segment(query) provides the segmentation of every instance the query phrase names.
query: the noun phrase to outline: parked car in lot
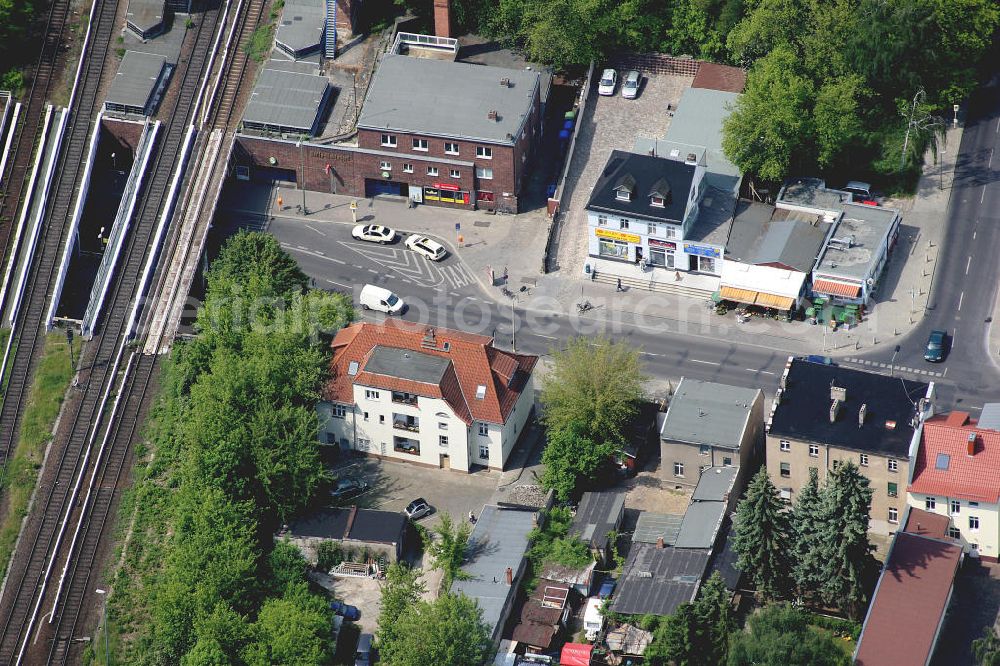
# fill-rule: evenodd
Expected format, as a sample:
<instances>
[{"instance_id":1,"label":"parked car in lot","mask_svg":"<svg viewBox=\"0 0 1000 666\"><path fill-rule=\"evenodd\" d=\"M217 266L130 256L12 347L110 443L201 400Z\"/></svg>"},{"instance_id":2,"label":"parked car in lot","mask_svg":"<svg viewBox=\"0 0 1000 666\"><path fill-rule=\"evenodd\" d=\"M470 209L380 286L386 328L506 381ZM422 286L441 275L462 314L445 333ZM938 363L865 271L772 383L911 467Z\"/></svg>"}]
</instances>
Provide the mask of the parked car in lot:
<instances>
[{"instance_id":1,"label":"parked car in lot","mask_svg":"<svg viewBox=\"0 0 1000 666\"><path fill-rule=\"evenodd\" d=\"M438 261L444 258L447 254L447 250L439 243L419 234L413 234L406 239L405 243L406 247L424 256L433 261Z\"/></svg>"},{"instance_id":2,"label":"parked car in lot","mask_svg":"<svg viewBox=\"0 0 1000 666\"><path fill-rule=\"evenodd\" d=\"M396 237L396 232L392 229L388 227L380 225L357 225L352 230L352 235L355 239L383 244L393 242Z\"/></svg>"},{"instance_id":3,"label":"parked car in lot","mask_svg":"<svg viewBox=\"0 0 1000 666\"><path fill-rule=\"evenodd\" d=\"M341 616L348 620L355 621L359 620L361 615L359 609L352 605L347 604L341 601L332 601L329 605L334 614L338 616Z\"/></svg>"},{"instance_id":4,"label":"parked car in lot","mask_svg":"<svg viewBox=\"0 0 1000 666\"><path fill-rule=\"evenodd\" d=\"M373 646L374 638L372 634L368 633L362 633L359 637L355 657L355 666L369 666L374 663L373 654Z\"/></svg>"},{"instance_id":5,"label":"parked car in lot","mask_svg":"<svg viewBox=\"0 0 1000 666\"><path fill-rule=\"evenodd\" d=\"M841 189L852 194L853 202L874 206L878 206L879 204L871 190L871 184L860 181L850 181Z\"/></svg>"},{"instance_id":6,"label":"parked car in lot","mask_svg":"<svg viewBox=\"0 0 1000 666\"><path fill-rule=\"evenodd\" d=\"M940 330L932 330L929 336L924 355L924 359L929 362L940 362L944 360L945 354L945 347L947 340L947 332Z\"/></svg>"},{"instance_id":7,"label":"parked car in lot","mask_svg":"<svg viewBox=\"0 0 1000 666\"><path fill-rule=\"evenodd\" d=\"M415 521L430 514L433 510L428 503L422 498L417 498L408 504L404 511L408 518Z\"/></svg>"},{"instance_id":8,"label":"parked car in lot","mask_svg":"<svg viewBox=\"0 0 1000 666\"><path fill-rule=\"evenodd\" d=\"M610 96L614 95L617 84L617 71L611 68L603 70L598 88L598 93L603 96Z\"/></svg>"},{"instance_id":9,"label":"parked car in lot","mask_svg":"<svg viewBox=\"0 0 1000 666\"><path fill-rule=\"evenodd\" d=\"M405 302L388 289L368 284L363 287L360 293L359 302L363 309L380 311L390 315L400 313L405 309Z\"/></svg>"},{"instance_id":10,"label":"parked car in lot","mask_svg":"<svg viewBox=\"0 0 1000 666\"><path fill-rule=\"evenodd\" d=\"M628 71L623 80L621 91L622 98L633 99L637 97L641 81L641 75L639 71L635 70Z\"/></svg>"},{"instance_id":11,"label":"parked car in lot","mask_svg":"<svg viewBox=\"0 0 1000 666\"><path fill-rule=\"evenodd\" d=\"M358 496L365 492L369 487L368 483L362 480L350 478L348 479L339 479L330 491L330 498L335 501L344 501Z\"/></svg>"}]
</instances>

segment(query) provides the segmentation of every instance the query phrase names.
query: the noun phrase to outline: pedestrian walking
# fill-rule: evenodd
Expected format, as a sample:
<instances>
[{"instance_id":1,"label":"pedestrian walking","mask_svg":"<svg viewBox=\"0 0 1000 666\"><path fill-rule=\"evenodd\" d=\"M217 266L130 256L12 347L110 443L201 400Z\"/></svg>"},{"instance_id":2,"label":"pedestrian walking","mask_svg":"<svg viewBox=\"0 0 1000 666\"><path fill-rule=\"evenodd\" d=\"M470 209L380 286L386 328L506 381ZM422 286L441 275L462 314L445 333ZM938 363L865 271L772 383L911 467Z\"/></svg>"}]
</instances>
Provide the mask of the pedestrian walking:
<instances>
[{"instance_id":1,"label":"pedestrian walking","mask_svg":"<svg viewBox=\"0 0 1000 666\"><path fill-rule=\"evenodd\" d=\"M617 280L617 292L623 292L624 290L622 285L622 281L619 277Z\"/></svg>"}]
</instances>

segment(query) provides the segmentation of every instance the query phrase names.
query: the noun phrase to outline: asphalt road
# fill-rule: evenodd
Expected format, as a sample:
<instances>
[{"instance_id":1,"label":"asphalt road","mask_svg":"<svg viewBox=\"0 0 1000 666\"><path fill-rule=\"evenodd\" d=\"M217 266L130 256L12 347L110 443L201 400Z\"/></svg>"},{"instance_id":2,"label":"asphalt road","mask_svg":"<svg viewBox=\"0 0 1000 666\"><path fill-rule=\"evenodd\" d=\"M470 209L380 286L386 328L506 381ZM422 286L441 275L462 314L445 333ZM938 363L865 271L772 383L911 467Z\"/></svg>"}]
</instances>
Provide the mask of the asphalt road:
<instances>
[{"instance_id":1,"label":"asphalt road","mask_svg":"<svg viewBox=\"0 0 1000 666\"><path fill-rule=\"evenodd\" d=\"M712 330L712 324L696 324L624 314L607 317L600 307L583 315L572 312L573 304L547 303L543 309L535 309L530 291L517 291L511 301L495 300L499 292L487 294L469 268L452 256L434 263L406 249L400 241L384 246L353 240L346 226L313 224L278 217L268 227L320 287L355 293L367 282L387 287L409 304L404 319L496 336L498 346L545 356L569 337L602 335L627 340L641 349L648 375L661 379L678 379L682 376L762 389L772 395L788 356L777 340L752 335L752 329ZM901 339L898 355L890 347L858 356L877 364L893 365L895 373L906 375L905 368L929 368L922 355L929 330L944 329L952 338L947 360L933 369L945 376L936 378L940 409L959 407L978 412L984 402L1000 401L1000 368L988 345L989 323L1000 279L1000 154L994 167L994 150L1000 148L1000 87L985 87L971 100L946 221L947 229L939 256L927 313L915 329ZM366 312L364 317L379 321L384 315ZM512 341L511 320L516 321Z\"/></svg>"}]
</instances>

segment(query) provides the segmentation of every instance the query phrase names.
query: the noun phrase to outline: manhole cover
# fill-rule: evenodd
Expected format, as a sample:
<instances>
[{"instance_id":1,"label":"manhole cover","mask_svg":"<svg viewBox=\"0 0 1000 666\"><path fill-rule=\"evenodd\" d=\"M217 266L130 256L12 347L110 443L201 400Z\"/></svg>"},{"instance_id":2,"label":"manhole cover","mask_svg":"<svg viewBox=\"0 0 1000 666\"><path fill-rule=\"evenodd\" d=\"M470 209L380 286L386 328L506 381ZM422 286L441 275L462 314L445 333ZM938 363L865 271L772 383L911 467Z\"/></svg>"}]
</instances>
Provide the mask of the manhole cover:
<instances>
[{"instance_id":1,"label":"manhole cover","mask_svg":"<svg viewBox=\"0 0 1000 666\"><path fill-rule=\"evenodd\" d=\"M482 227L486 228L490 227L491 223L490 221L475 221L474 224L475 227Z\"/></svg>"}]
</instances>

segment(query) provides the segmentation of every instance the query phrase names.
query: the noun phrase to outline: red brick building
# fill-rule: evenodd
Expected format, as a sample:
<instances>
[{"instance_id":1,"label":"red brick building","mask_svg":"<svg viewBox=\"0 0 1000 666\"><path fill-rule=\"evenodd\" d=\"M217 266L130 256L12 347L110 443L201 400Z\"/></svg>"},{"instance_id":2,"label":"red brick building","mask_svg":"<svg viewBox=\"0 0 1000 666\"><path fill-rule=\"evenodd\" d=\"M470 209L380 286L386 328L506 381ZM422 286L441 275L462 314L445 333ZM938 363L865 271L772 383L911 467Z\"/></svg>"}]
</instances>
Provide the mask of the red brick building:
<instances>
[{"instance_id":1,"label":"red brick building","mask_svg":"<svg viewBox=\"0 0 1000 666\"><path fill-rule=\"evenodd\" d=\"M516 213L534 147L540 138L540 105L541 75L537 72L391 54L384 57L368 91L357 126L356 144L317 144L297 141L302 136L238 136L234 157L238 177L304 183L306 189L368 197L383 194L405 196L416 202L465 208L498 208Z\"/></svg>"}]
</instances>

